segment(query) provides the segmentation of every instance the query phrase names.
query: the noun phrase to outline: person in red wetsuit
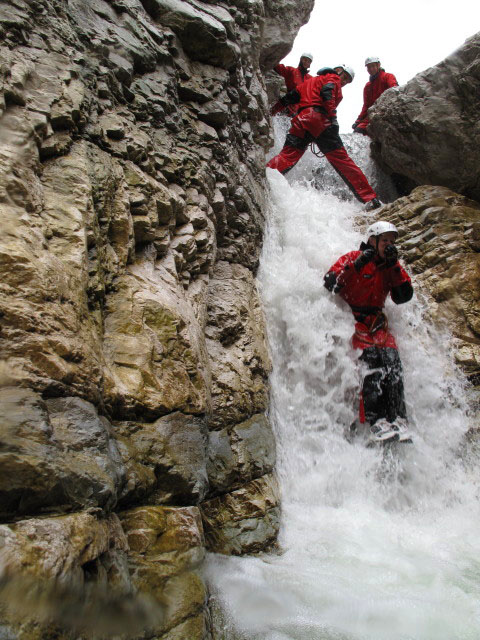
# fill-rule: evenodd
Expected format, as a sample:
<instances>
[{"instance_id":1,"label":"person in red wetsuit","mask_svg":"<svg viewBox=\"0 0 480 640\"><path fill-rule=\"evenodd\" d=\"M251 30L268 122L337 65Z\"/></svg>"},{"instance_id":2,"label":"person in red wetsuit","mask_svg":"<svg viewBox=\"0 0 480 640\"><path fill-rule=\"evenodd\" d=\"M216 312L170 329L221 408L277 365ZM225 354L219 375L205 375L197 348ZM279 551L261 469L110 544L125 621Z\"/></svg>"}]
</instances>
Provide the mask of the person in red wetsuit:
<instances>
[{"instance_id":1,"label":"person in red wetsuit","mask_svg":"<svg viewBox=\"0 0 480 640\"><path fill-rule=\"evenodd\" d=\"M314 57L309 53L302 53L297 67L287 66L279 64L274 67L275 71L284 78L287 91L287 94L281 97L271 108L271 116L275 115L279 113L284 113L292 118L296 113L295 105L291 103L289 93L297 88L307 79L312 77L308 72Z\"/></svg>"},{"instance_id":2,"label":"person in red wetsuit","mask_svg":"<svg viewBox=\"0 0 480 640\"><path fill-rule=\"evenodd\" d=\"M380 59L374 56L366 59L365 64L370 77L369 82L365 85L363 94L364 100L363 108L352 127L354 132L368 135L367 130L369 122L367 115L368 110L376 101L380 95L390 88L397 86L399 85L394 75L385 71L381 66Z\"/></svg>"},{"instance_id":3,"label":"person in red wetsuit","mask_svg":"<svg viewBox=\"0 0 480 640\"><path fill-rule=\"evenodd\" d=\"M324 277L324 285L328 290L339 294L350 306L355 319L355 331L352 341L354 348L362 350L361 359L369 371L363 381L360 408L360 422L369 421L372 441L404 440L411 439L407 429L403 382L402 367L394 336L390 332L383 308L388 294L397 305L412 299L413 289L409 276L398 260L398 253L395 243L398 233L394 225L385 221L380 221L370 226L366 235L367 242L362 242L360 250L347 253L338 259Z\"/></svg>"},{"instance_id":4,"label":"person in red wetsuit","mask_svg":"<svg viewBox=\"0 0 480 640\"><path fill-rule=\"evenodd\" d=\"M300 160L310 143L314 142L343 180L361 202L368 203L371 209L381 206L376 194L368 182L364 174L347 153L340 137L336 113L336 109L342 98L342 87L352 82L355 74L350 67L340 65L332 69L328 68L321 69L316 76L306 81L296 89L298 114L293 117L282 151L267 163L267 167L276 169L285 175Z\"/></svg>"}]
</instances>

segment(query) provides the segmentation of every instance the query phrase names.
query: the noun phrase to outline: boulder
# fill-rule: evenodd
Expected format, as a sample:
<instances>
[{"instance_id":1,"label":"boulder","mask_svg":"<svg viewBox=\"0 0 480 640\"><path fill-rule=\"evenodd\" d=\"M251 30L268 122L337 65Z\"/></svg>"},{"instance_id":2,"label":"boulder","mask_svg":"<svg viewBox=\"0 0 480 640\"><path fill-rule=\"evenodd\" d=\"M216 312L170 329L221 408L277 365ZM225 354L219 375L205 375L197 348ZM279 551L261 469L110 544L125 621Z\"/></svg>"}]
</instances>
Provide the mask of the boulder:
<instances>
[{"instance_id":1,"label":"boulder","mask_svg":"<svg viewBox=\"0 0 480 640\"><path fill-rule=\"evenodd\" d=\"M218 262L210 280L207 305L208 313L208 324L206 329L207 341L212 379L212 395L213 411L209 425L210 430L239 423L257 413L265 411L268 405L267 380L271 365L265 334L265 320L251 272L241 265L234 265L224 262Z\"/></svg>"},{"instance_id":2,"label":"boulder","mask_svg":"<svg viewBox=\"0 0 480 640\"><path fill-rule=\"evenodd\" d=\"M255 553L267 550L275 544L279 528L280 514L278 483L273 475L269 474L246 484L239 489L224 495L206 501L201 504L201 510L207 547L210 551L230 555L238 555Z\"/></svg>"},{"instance_id":3,"label":"boulder","mask_svg":"<svg viewBox=\"0 0 480 640\"><path fill-rule=\"evenodd\" d=\"M474 199L480 200L480 152L478 142L480 135L480 108L478 97L480 90L480 33L478 33L438 65L424 71L402 86L384 93L369 111L370 122L369 131L375 141L374 152L394 172L407 177L417 184L441 185Z\"/></svg>"},{"instance_id":4,"label":"boulder","mask_svg":"<svg viewBox=\"0 0 480 640\"><path fill-rule=\"evenodd\" d=\"M215 493L224 493L237 488L249 481L262 476L272 471L275 463L275 439L269 421L265 415L259 413L248 420L233 427L210 432L209 437L207 468L211 491Z\"/></svg>"},{"instance_id":5,"label":"boulder","mask_svg":"<svg viewBox=\"0 0 480 640\"><path fill-rule=\"evenodd\" d=\"M120 504L124 507L129 504L195 504L204 498L208 488L208 481L206 467L206 455L207 433L205 420L175 412L152 423L119 423L114 426L115 435L126 469L127 481L120 498Z\"/></svg>"},{"instance_id":6,"label":"boulder","mask_svg":"<svg viewBox=\"0 0 480 640\"><path fill-rule=\"evenodd\" d=\"M0 388L0 404L2 408L0 483L0 516L4 521L16 517L41 513L63 513L88 507L99 507L110 509L115 506L118 494L126 480L124 467L107 418L99 416L94 406L78 397L44 400L32 390L15 387Z\"/></svg>"},{"instance_id":7,"label":"boulder","mask_svg":"<svg viewBox=\"0 0 480 640\"><path fill-rule=\"evenodd\" d=\"M120 513L120 519L129 544L128 561L133 583L140 593L147 595L164 610L164 620L154 629L155 637L176 638L187 638L191 640L204 640L206 633L206 589L198 570L205 556L203 532L199 510L194 507L177 508L152 506L142 507Z\"/></svg>"}]
</instances>

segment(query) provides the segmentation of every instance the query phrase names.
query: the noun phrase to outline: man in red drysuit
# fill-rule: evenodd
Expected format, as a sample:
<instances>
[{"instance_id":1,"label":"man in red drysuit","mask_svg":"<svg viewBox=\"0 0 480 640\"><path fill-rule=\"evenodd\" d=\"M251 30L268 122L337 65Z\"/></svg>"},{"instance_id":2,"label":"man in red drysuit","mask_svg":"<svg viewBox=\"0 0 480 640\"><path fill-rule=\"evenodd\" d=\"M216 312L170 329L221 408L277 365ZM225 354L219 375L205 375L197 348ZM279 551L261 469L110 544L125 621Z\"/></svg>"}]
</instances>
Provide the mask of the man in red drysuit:
<instances>
[{"instance_id":1,"label":"man in red drysuit","mask_svg":"<svg viewBox=\"0 0 480 640\"><path fill-rule=\"evenodd\" d=\"M380 59L374 56L366 59L365 64L370 77L369 82L365 85L363 94L364 100L363 108L352 127L354 132L368 135L367 130L369 122L367 115L367 111L376 101L380 95L390 88L398 86L397 80L393 74L387 73L381 66Z\"/></svg>"},{"instance_id":2,"label":"man in red drysuit","mask_svg":"<svg viewBox=\"0 0 480 640\"><path fill-rule=\"evenodd\" d=\"M339 129L335 111L343 97L341 88L352 81L355 74L350 67L339 65L333 69L329 68L321 69L316 76L305 81L296 91L298 100L297 105L298 113L293 118L283 148L280 153L268 162L267 166L285 174L300 160L310 143L314 142L343 180L361 202L368 203L371 210L382 205L363 173L346 152L339 134Z\"/></svg>"},{"instance_id":3,"label":"man in red drysuit","mask_svg":"<svg viewBox=\"0 0 480 640\"><path fill-rule=\"evenodd\" d=\"M286 66L282 64L278 64L273 69L284 78L287 92L293 91L307 79L312 77L308 72L314 57L309 53L303 53L300 58L299 63L297 67ZM294 105L289 102L288 93L281 97L271 108L271 116L283 112L291 118L295 114L297 110Z\"/></svg>"},{"instance_id":4,"label":"man in red drysuit","mask_svg":"<svg viewBox=\"0 0 480 640\"><path fill-rule=\"evenodd\" d=\"M339 294L350 306L355 319L355 332L352 339L353 347L362 351L360 358L371 372L364 377L360 406L360 422L369 421L372 441L383 442L393 440L411 440L407 428L403 384L402 367L394 337L388 329L387 318L382 311L388 294L397 305L412 299L413 290L410 278L398 261L398 252L394 244L399 232L390 222L380 221L370 226L366 235L367 242L362 242L359 250L350 252L339 258L324 277L324 285L328 290Z\"/></svg>"}]
</instances>

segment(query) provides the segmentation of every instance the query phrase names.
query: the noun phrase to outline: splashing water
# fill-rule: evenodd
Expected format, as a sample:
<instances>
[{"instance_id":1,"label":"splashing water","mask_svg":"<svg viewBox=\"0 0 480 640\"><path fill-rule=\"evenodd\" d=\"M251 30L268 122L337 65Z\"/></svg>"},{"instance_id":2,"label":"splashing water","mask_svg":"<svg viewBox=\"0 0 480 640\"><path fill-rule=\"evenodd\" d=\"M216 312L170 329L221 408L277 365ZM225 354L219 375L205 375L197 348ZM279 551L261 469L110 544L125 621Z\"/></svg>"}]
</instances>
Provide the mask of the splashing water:
<instances>
[{"instance_id":1,"label":"splashing water","mask_svg":"<svg viewBox=\"0 0 480 640\"><path fill-rule=\"evenodd\" d=\"M323 275L339 255L358 247L362 237L356 226L362 216L369 222L360 205L334 197L336 174L322 193L312 187L312 170L319 162L308 152L288 179L268 169L272 208L263 251L259 281L266 312L273 359L271 418L276 430L278 454L277 471L283 496L279 554L238 558L210 555L205 571L215 599L226 615L225 640L239 638L266 640L477 640L480 636L480 507L480 474L462 442L467 426L467 403L462 379L452 364L448 337L429 325L420 291L408 304L397 306L387 300L386 311L403 361L407 410L415 444L400 446L396 454L346 441L343 430L355 419L355 401L360 383L355 352L350 343L354 322L347 305L323 289ZM367 165L352 154L363 169ZM362 142L366 155L368 141ZM330 180L325 169L324 182Z\"/></svg>"}]
</instances>

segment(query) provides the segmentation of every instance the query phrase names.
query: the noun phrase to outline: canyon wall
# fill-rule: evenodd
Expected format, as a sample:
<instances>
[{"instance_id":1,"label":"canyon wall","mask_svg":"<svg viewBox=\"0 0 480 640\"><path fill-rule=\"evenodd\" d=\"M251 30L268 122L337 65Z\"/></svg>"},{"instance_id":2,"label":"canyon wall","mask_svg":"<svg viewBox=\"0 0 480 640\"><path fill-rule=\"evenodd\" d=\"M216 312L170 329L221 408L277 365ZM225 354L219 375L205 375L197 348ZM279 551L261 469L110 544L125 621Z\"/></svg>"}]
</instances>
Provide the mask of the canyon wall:
<instances>
[{"instance_id":1,"label":"canyon wall","mask_svg":"<svg viewBox=\"0 0 480 640\"><path fill-rule=\"evenodd\" d=\"M265 152L272 142L264 73L288 52L298 29L308 18L314 0L238 0L234 3L167 0L14 0L0 3L0 271L0 391L3 417L0 458L1 570L8 586L3 632L22 639L91 636L111 627L124 637L186 639L210 638L206 588L199 572L206 549L229 554L253 553L270 547L277 537L280 505L274 474L275 442L267 416L270 361L263 317L255 282L265 214ZM75 602L75 616L57 603ZM41 601L37 584L48 597Z\"/></svg>"}]
</instances>

